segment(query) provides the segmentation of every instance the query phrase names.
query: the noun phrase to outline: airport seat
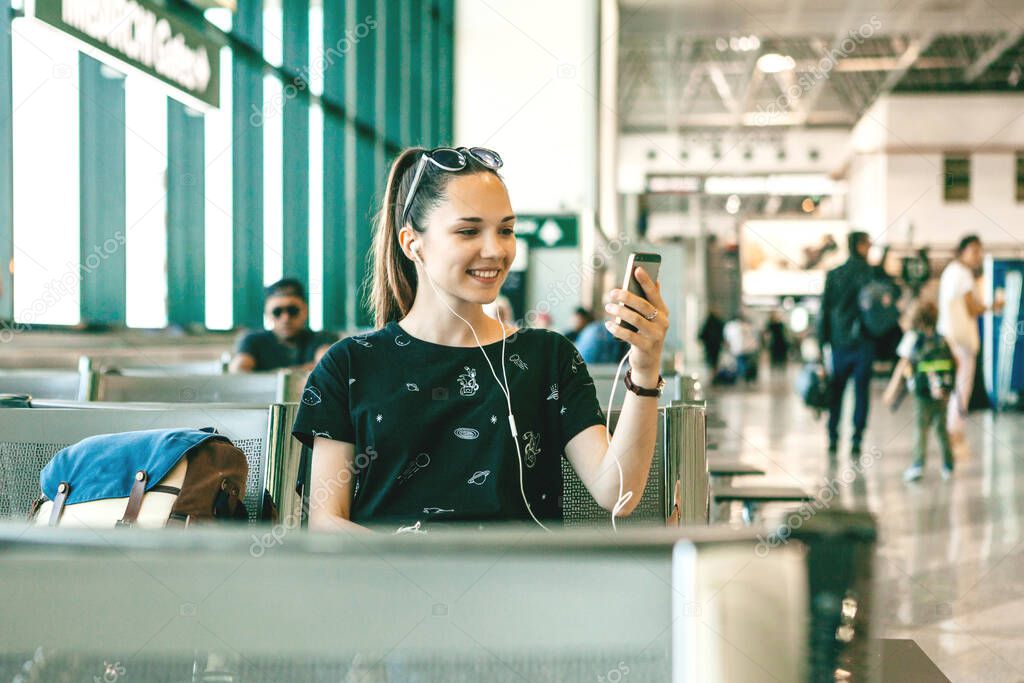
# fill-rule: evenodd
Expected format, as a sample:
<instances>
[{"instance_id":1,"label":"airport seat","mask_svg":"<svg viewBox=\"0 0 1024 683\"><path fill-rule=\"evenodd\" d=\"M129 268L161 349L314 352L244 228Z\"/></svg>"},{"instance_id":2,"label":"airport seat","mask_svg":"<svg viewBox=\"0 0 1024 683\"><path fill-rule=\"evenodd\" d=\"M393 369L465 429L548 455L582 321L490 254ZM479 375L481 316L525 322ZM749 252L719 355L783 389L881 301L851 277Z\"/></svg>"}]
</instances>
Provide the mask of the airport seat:
<instances>
[{"instance_id":1,"label":"airport seat","mask_svg":"<svg viewBox=\"0 0 1024 683\"><path fill-rule=\"evenodd\" d=\"M91 400L104 402L227 403L267 404L277 402L284 402L290 370L268 373L230 374L218 375L156 375L150 376L107 374L96 374Z\"/></svg>"},{"instance_id":2,"label":"airport seat","mask_svg":"<svg viewBox=\"0 0 1024 683\"><path fill-rule=\"evenodd\" d=\"M60 400L87 400L90 385L88 373L71 370L41 369L26 369L24 370L0 370L0 394L24 394L36 398Z\"/></svg>"},{"instance_id":3,"label":"airport seat","mask_svg":"<svg viewBox=\"0 0 1024 683\"><path fill-rule=\"evenodd\" d=\"M714 479L715 486L725 486L731 484L731 478L739 476L761 476L765 474L765 470L746 462L737 459L715 458L709 458L709 463L708 467L710 476Z\"/></svg>"},{"instance_id":4,"label":"airport seat","mask_svg":"<svg viewBox=\"0 0 1024 683\"><path fill-rule=\"evenodd\" d=\"M707 522L709 480L707 472L706 453L701 446L697 421L702 420L702 406L659 406L655 449L646 486L638 506L629 516L617 520L617 526L626 527L634 526L667 525L679 506L679 523L701 524ZM610 524L610 513L599 506L584 485L567 459L562 457L563 488L563 521L566 527L584 527L601 528ZM614 431L620 412L613 410L611 424Z\"/></svg>"},{"instance_id":5,"label":"airport seat","mask_svg":"<svg viewBox=\"0 0 1024 683\"><path fill-rule=\"evenodd\" d=\"M239 680L255 683L301 680L577 681L595 679L631 681L831 681L840 667L854 680L867 680L876 608L873 590L874 521L866 514L823 510L780 540L765 530L722 528L638 530L628 539L578 529L551 535L514 528L478 532L475 527L420 537L298 533L282 539L256 537L247 529L199 528L187 534L150 534L137 530L88 531L0 525L0 573L6 580L5 620L0 624L0 674L12 679L40 647L50 657L34 680L57 680L80 660L62 655L110 657L110 642L122 642L132 651L130 676L153 683L187 680L197 652L230 651L224 660ZM272 606L274 629L267 628L268 596L286 595ZM352 676L357 654L369 677ZM140 591L148 595L148 609L137 609Z\"/></svg>"},{"instance_id":6,"label":"airport seat","mask_svg":"<svg viewBox=\"0 0 1024 683\"><path fill-rule=\"evenodd\" d=\"M743 507L743 520L750 525L756 518L757 512L761 505L773 503L802 503L814 500L814 496L802 488L790 486L776 486L764 485L744 486L720 485L716 482L712 494L716 508L716 520L722 518L728 519L728 510L730 505L734 503L741 503Z\"/></svg>"},{"instance_id":7,"label":"airport seat","mask_svg":"<svg viewBox=\"0 0 1024 683\"><path fill-rule=\"evenodd\" d=\"M226 362L222 359L212 359L210 360L201 360L173 362L159 364L137 363L121 360L114 364L96 368L105 374L114 374L138 376L195 375L220 375L226 373Z\"/></svg>"},{"instance_id":8,"label":"airport seat","mask_svg":"<svg viewBox=\"0 0 1024 683\"><path fill-rule=\"evenodd\" d=\"M88 403L34 402L32 408L0 409L0 519L12 518L23 519L39 494L39 472L57 451L86 437L99 434L162 428L193 428L212 427L229 438L245 453L249 466L245 501L251 523L259 519L263 506L263 491L268 490L278 509L279 518L300 513L300 504L294 493L299 461L299 445L289 434L297 409L295 404L269 404L265 406Z\"/></svg>"}]
</instances>

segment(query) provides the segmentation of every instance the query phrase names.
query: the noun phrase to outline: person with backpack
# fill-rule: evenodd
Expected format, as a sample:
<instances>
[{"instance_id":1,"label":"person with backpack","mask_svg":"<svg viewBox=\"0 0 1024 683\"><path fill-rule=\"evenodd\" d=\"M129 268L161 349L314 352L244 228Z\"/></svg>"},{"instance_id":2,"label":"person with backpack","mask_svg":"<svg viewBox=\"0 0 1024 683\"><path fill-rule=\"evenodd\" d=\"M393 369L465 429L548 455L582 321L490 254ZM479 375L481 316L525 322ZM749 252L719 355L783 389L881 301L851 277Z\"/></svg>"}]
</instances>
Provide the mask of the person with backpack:
<instances>
[{"instance_id":1,"label":"person with backpack","mask_svg":"<svg viewBox=\"0 0 1024 683\"><path fill-rule=\"evenodd\" d=\"M940 475L947 481L952 475L954 466L953 453L946 421L949 400L955 386L957 362L949 345L941 334L936 331L938 315L937 307L932 302L922 302L913 315L910 329L904 334L897 350L900 359L894 371L896 377L906 379L908 392L914 396L915 429L913 461L903 474L903 480L907 482L917 481L922 477L926 460L928 432L933 422L942 452L943 462Z\"/></svg>"},{"instance_id":2,"label":"person with backpack","mask_svg":"<svg viewBox=\"0 0 1024 683\"><path fill-rule=\"evenodd\" d=\"M827 359L826 346L830 351L830 392L828 430L830 458L837 454L842 402L848 380L854 378L855 404L853 420L852 456L857 457L861 453L863 437L869 409L869 387L874 357L874 346L863 321L860 297L862 289L874 281L874 272L866 259L871 243L867 232L853 231L848 236L849 257L847 261L827 274L818 319L818 341L822 348L822 357Z\"/></svg>"}]
</instances>

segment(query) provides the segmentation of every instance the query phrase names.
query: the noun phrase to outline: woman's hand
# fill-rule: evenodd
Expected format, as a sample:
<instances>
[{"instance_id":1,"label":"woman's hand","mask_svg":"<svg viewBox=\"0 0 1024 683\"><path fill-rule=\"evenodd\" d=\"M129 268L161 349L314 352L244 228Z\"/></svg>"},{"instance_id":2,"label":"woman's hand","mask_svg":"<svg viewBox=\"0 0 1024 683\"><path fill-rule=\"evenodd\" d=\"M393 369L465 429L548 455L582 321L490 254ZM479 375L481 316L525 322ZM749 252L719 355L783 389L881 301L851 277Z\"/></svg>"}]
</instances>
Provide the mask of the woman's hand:
<instances>
[{"instance_id":1,"label":"woman's hand","mask_svg":"<svg viewBox=\"0 0 1024 683\"><path fill-rule=\"evenodd\" d=\"M642 267L636 267L634 276L646 294L646 300L624 289L612 289L607 296L606 311L638 328L635 333L611 321L606 321L605 326L615 337L630 344L629 361L633 379L637 385L650 388L657 384L661 363L661 355L669 322L669 312L660 292L660 284L654 282Z\"/></svg>"}]
</instances>

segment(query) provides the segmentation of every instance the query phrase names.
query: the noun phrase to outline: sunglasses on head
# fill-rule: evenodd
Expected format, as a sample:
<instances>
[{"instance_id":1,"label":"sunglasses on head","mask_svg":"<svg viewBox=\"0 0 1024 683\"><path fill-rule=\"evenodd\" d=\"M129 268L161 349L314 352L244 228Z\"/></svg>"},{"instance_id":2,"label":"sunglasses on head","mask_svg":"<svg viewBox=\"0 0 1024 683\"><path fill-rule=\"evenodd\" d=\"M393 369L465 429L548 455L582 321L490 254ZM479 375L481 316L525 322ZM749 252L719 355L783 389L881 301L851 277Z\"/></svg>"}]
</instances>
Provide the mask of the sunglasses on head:
<instances>
[{"instance_id":1,"label":"sunglasses on head","mask_svg":"<svg viewBox=\"0 0 1024 683\"><path fill-rule=\"evenodd\" d=\"M290 317L294 318L298 316L300 312L300 308L295 305L288 305L286 306L282 306L276 307L271 310L271 313L274 318L279 318L286 312Z\"/></svg>"},{"instance_id":2,"label":"sunglasses on head","mask_svg":"<svg viewBox=\"0 0 1024 683\"><path fill-rule=\"evenodd\" d=\"M439 169L449 172L457 172L466 168L469 162L467 157L471 157L484 166L493 170L499 169L504 165L500 155L492 150L483 147L459 148L450 148L444 147L426 151L420 156L410 188L405 200L402 221L403 225L407 222L410 208L427 163L429 162Z\"/></svg>"}]
</instances>

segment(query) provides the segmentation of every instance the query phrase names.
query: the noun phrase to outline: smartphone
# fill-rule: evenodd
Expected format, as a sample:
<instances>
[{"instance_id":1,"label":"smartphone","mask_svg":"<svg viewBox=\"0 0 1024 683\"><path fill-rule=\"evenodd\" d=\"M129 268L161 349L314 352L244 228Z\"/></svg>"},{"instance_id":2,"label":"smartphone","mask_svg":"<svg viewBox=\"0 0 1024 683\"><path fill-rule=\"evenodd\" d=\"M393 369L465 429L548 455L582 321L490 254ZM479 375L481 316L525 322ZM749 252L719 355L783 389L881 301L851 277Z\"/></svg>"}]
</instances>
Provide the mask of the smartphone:
<instances>
[{"instance_id":1,"label":"smartphone","mask_svg":"<svg viewBox=\"0 0 1024 683\"><path fill-rule=\"evenodd\" d=\"M642 298L647 299L643 289L635 277L635 267L641 266L653 281L657 282L661 263L661 255L654 253L641 253L633 252L628 257L622 289L626 290ZM616 322L621 326L631 331L637 331L636 327L617 317Z\"/></svg>"}]
</instances>

